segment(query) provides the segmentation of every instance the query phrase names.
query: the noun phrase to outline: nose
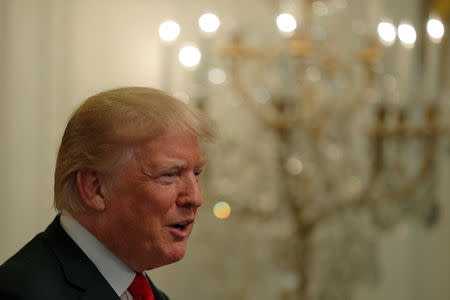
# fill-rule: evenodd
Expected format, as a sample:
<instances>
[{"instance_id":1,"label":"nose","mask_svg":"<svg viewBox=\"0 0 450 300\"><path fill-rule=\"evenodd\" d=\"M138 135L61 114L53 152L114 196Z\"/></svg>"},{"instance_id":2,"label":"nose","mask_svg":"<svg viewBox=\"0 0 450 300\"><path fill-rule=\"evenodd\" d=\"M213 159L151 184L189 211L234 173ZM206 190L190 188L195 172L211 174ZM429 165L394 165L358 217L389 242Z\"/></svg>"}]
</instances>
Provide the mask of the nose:
<instances>
[{"instance_id":1,"label":"nose","mask_svg":"<svg viewBox=\"0 0 450 300\"><path fill-rule=\"evenodd\" d=\"M198 180L198 177L193 174L185 174L182 178L179 194L176 202L178 206L182 207L197 208L202 205L202 198L200 184Z\"/></svg>"}]
</instances>

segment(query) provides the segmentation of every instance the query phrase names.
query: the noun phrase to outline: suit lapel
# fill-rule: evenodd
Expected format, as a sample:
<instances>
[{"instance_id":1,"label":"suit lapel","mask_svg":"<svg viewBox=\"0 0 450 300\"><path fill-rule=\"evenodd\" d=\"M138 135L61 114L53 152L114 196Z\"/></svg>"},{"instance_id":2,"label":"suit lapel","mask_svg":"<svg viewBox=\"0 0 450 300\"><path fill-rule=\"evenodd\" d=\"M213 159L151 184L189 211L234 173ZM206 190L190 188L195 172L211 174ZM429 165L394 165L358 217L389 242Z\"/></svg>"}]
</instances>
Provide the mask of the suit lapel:
<instances>
[{"instance_id":1,"label":"suit lapel","mask_svg":"<svg viewBox=\"0 0 450 300\"><path fill-rule=\"evenodd\" d=\"M158 290L151 280L147 274L145 274L150 285L155 298L155 300L166 300L168 299L162 292Z\"/></svg>"},{"instance_id":2,"label":"suit lapel","mask_svg":"<svg viewBox=\"0 0 450 300\"><path fill-rule=\"evenodd\" d=\"M64 272L67 282L84 292L79 298L85 300L112 299L120 299L112 288L104 278L95 266L73 240L69 237L60 224L58 215L45 231L44 237L57 258Z\"/></svg>"},{"instance_id":3,"label":"suit lapel","mask_svg":"<svg viewBox=\"0 0 450 300\"><path fill-rule=\"evenodd\" d=\"M115 299L119 300L120 299L112 288L108 285L97 285L89 288L81 295L79 299L82 300L90 300L109 299Z\"/></svg>"}]
</instances>

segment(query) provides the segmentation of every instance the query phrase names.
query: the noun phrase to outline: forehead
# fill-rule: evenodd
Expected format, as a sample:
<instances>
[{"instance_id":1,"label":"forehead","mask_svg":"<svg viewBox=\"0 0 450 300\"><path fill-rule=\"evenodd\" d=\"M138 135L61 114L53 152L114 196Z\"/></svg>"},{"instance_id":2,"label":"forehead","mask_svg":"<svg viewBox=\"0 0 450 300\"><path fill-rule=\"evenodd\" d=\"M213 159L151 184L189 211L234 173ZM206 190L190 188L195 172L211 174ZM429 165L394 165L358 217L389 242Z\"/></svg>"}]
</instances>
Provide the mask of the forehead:
<instances>
[{"instance_id":1,"label":"forehead","mask_svg":"<svg viewBox=\"0 0 450 300\"><path fill-rule=\"evenodd\" d=\"M205 157L203 156L196 136L193 135L184 131L178 131L174 130L150 140L142 144L137 148L136 155L137 160L150 167L154 165L167 164L203 164L205 161Z\"/></svg>"}]
</instances>

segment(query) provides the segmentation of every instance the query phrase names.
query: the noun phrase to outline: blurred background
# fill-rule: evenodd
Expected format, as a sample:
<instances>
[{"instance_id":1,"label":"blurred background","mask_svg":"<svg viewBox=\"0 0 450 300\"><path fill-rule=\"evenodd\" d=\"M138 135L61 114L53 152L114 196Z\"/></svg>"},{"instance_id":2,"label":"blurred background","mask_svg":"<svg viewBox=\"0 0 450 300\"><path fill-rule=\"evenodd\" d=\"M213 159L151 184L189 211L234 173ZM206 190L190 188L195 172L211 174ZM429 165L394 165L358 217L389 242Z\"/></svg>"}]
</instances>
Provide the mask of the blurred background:
<instances>
[{"instance_id":1,"label":"blurred background","mask_svg":"<svg viewBox=\"0 0 450 300\"><path fill-rule=\"evenodd\" d=\"M449 141L450 99L449 0L243 0L239 1L123 0L0 0L0 191L0 263L4 261L50 222L56 213L52 210L54 161L65 124L72 110L88 96L106 89L132 85L160 88L203 110L218 122L220 137L217 143L206 147L210 162L202 180L204 202L186 256L181 262L148 272L155 282L173 299L241 299L306 300L345 299L450 300L450 146Z\"/></svg>"}]
</instances>

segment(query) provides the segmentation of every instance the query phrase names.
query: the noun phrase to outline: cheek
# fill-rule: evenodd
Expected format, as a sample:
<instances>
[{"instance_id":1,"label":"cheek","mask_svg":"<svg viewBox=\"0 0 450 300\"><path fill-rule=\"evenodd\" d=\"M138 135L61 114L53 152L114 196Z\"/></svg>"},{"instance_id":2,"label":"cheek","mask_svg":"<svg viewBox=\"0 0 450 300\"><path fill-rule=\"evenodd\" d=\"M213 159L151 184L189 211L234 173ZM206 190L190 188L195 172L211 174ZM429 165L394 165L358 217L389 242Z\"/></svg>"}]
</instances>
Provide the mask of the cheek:
<instances>
[{"instance_id":1,"label":"cheek","mask_svg":"<svg viewBox=\"0 0 450 300\"><path fill-rule=\"evenodd\" d=\"M165 224L168 220L168 216L170 215L171 207L169 197L168 199L169 194L162 194L147 193L141 197L132 200L133 204L129 209L135 224L138 226L145 225L148 229L152 228L156 228Z\"/></svg>"},{"instance_id":2,"label":"cheek","mask_svg":"<svg viewBox=\"0 0 450 300\"><path fill-rule=\"evenodd\" d=\"M177 189L176 185L160 185L148 183L144 185L134 185L130 188L117 191L111 199L112 209L124 219L131 223L139 223L154 224L159 219L165 222L165 217L176 204L177 194Z\"/></svg>"},{"instance_id":3,"label":"cheek","mask_svg":"<svg viewBox=\"0 0 450 300\"><path fill-rule=\"evenodd\" d=\"M177 196L177 188L175 184L172 185L152 186L145 190L143 194L143 198L145 198L145 201L148 205L153 211L158 211L161 213L167 212L176 202Z\"/></svg>"}]
</instances>

